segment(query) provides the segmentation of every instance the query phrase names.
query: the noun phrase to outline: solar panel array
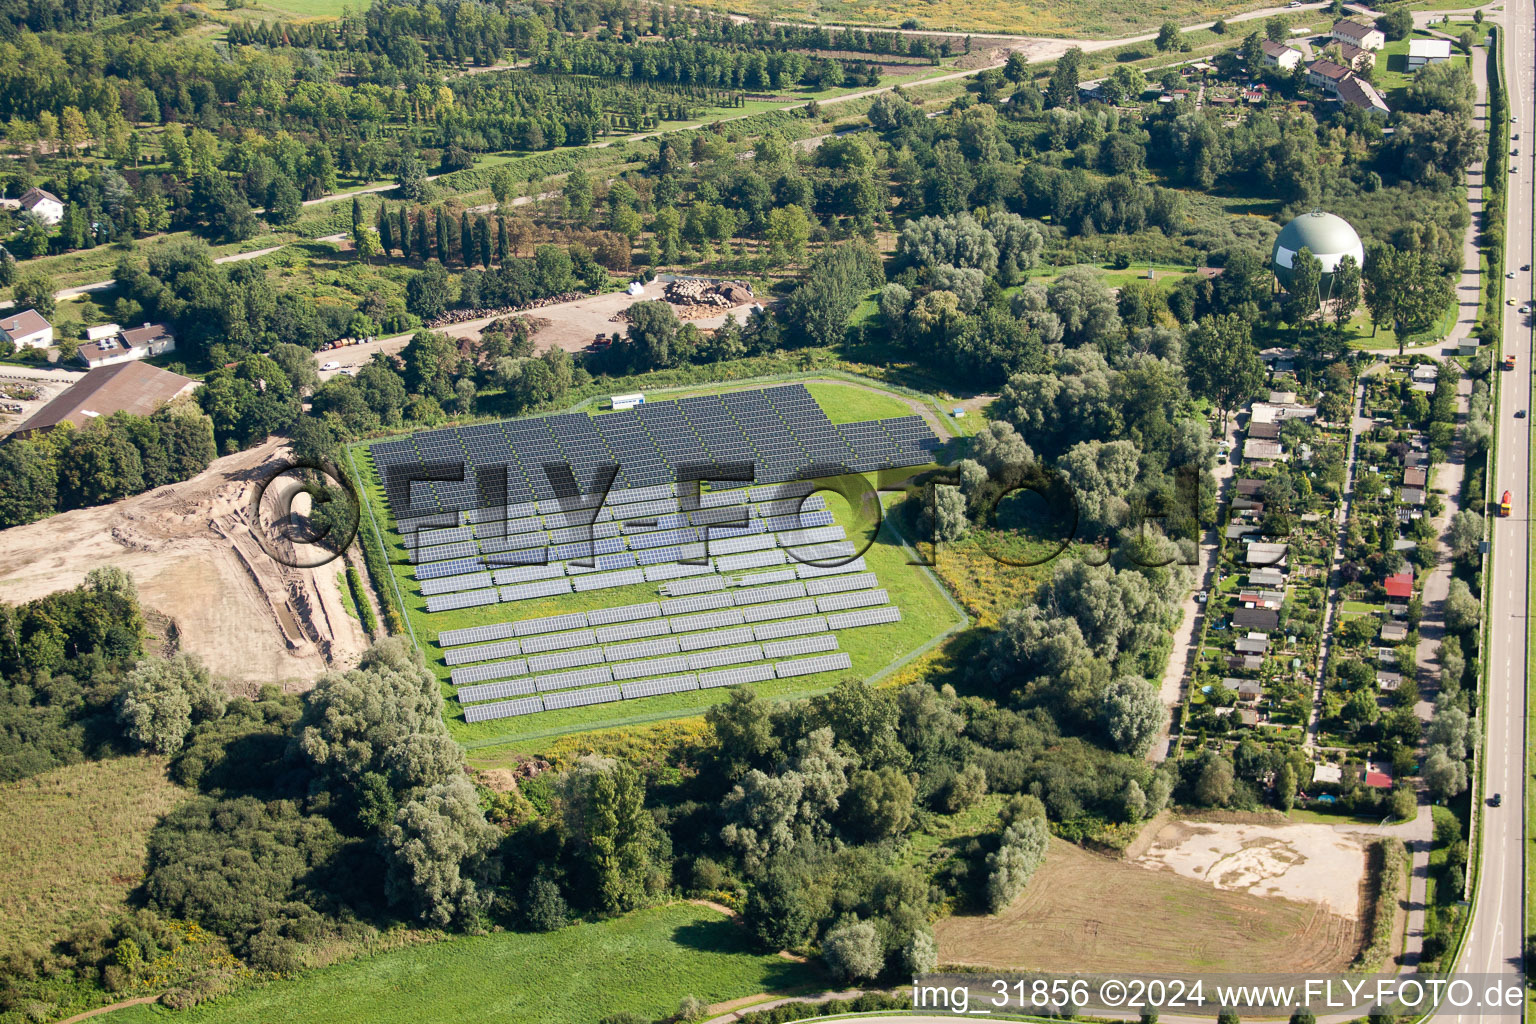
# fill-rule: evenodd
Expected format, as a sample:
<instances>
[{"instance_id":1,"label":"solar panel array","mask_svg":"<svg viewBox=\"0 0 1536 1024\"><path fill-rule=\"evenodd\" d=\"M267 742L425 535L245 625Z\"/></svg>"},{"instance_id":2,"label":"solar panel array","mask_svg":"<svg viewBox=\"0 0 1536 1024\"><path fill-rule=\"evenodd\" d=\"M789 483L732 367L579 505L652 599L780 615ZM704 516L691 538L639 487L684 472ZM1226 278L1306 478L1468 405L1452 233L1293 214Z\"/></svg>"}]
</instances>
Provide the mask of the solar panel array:
<instances>
[{"instance_id":1,"label":"solar panel array","mask_svg":"<svg viewBox=\"0 0 1536 1024\"><path fill-rule=\"evenodd\" d=\"M769 642L762 645L763 658L776 659L835 650L838 646L837 636L830 634L801 637L781 641Z\"/></svg>"},{"instance_id":2,"label":"solar panel array","mask_svg":"<svg viewBox=\"0 0 1536 1024\"><path fill-rule=\"evenodd\" d=\"M817 474L925 464L940 445L919 416L833 425L803 385L794 385L652 403L598 417L577 413L435 430L372 446L376 465L404 470L384 474L386 497L398 520L453 529L459 522L438 518L438 513L475 509L485 496L526 516L529 504L541 511L594 490L603 465L620 466L612 488L639 497L676 481L683 465L751 461L761 482L791 481L812 466L823 469ZM570 477L545 472L548 464L569 466ZM431 479L409 482L412 475Z\"/></svg>"},{"instance_id":3,"label":"solar panel array","mask_svg":"<svg viewBox=\"0 0 1536 1024\"><path fill-rule=\"evenodd\" d=\"M777 677L782 678L812 674L829 671L846 670L851 668L851 657L845 652L774 663L774 670Z\"/></svg>"},{"instance_id":4,"label":"solar panel array","mask_svg":"<svg viewBox=\"0 0 1536 1024\"><path fill-rule=\"evenodd\" d=\"M859 608L864 608L884 604L888 598L887 592L883 589L868 591L857 591L823 596L815 599L816 609L821 612L844 611Z\"/></svg>"},{"instance_id":5,"label":"solar panel array","mask_svg":"<svg viewBox=\"0 0 1536 1024\"><path fill-rule=\"evenodd\" d=\"M450 610L655 583L663 599L441 632L437 639L468 722L850 668L851 660L830 631L898 621L901 616L833 517L808 477L926 463L940 444L918 416L834 426L801 385L661 402L596 418L578 414L449 428L371 447L428 611ZM692 496L676 483L681 466L750 461L758 481L748 486L716 483ZM599 480L615 464L618 470L605 494ZM568 466L571 475L546 474L545 466Z\"/></svg>"}]
</instances>

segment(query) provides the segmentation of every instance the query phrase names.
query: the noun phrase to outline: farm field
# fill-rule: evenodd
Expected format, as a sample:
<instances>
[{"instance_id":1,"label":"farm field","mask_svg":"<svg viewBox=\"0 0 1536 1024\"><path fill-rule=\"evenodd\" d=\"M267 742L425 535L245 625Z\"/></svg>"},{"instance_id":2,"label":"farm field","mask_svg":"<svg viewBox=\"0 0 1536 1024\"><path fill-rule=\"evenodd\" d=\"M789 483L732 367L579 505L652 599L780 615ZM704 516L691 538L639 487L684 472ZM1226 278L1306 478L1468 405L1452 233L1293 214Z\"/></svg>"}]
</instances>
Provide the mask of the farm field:
<instances>
[{"instance_id":1,"label":"farm field","mask_svg":"<svg viewBox=\"0 0 1536 1024\"><path fill-rule=\"evenodd\" d=\"M936 924L940 964L998 968L1079 972L1245 971L1260 963L1272 972L1342 970L1355 955L1361 938L1359 923L1317 904L1222 889L1172 872L1104 856L1054 838L1045 860L1021 898L996 916L955 916Z\"/></svg>"},{"instance_id":2,"label":"farm field","mask_svg":"<svg viewBox=\"0 0 1536 1024\"><path fill-rule=\"evenodd\" d=\"M301 1020L309 1024L419 1024L423 1021L474 1021L489 1024L589 1024L616 1013L632 1013L647 1021L672 1014L682 996L690 993L709 1003L816 984L815 969L771 955L752 954L747 932L715 910L680 903L542 934L502 933L413 947L321 970L291 982L277 982L177 1014L154 1006L135 1006L100 1018L113 1024L164 1022L243 1024ZM593 965L591 970L571 970L574 964Z\"/></svg>"},{"instance_id":3,"label":"farm field","mask_svg":"<svg viewBox=\"0 0 1536 1024\"><path fill-rule=\"evenodd\" d=\"M156 820L184 796L183 790L166 779L164 760L150 757L125 757L66 766L0 787L0 833L7 837L0 846L0 952L55 939L77 925L122 910L129 892L140 882L148 835ZM68 870L61 870L60 853L69 850Z\"/></svg>"},{"instance_id":4,"label":"farm field","mask_svg":"<svg viewBox=\"0 0 1536 1024\"><path fill-rule=\"evenodd\" d=\"M502 604L428 614L399 536L388 528L383 489L362 444L353 450L355 463L367 498L367 511L378 518L386 552L413 635L443 687L446 720L456 740L469 747L543 739L570 733L624 726L696 714L724 698L724 691L701 690L541 713L518 718L466 723L449 681L451 671L435 638L447 630L657 599L657 584L649 583L519 602L515 608ZM758 693L770 699L793 699L824 691L846 675L871 678L961 622L937 583L921 568L912 564L895 526L884 520L866 550L871 524L858 517L849 503L831 492L823 492L829 507L903 615L899 622L839 632L840 649L851 655L852 670L755 683ZM909 415L910 409L899 399L843 385L844 389L866 396L867 409ZM812 392L825 407L833 391Z\"/></svg>"}]
</instances>

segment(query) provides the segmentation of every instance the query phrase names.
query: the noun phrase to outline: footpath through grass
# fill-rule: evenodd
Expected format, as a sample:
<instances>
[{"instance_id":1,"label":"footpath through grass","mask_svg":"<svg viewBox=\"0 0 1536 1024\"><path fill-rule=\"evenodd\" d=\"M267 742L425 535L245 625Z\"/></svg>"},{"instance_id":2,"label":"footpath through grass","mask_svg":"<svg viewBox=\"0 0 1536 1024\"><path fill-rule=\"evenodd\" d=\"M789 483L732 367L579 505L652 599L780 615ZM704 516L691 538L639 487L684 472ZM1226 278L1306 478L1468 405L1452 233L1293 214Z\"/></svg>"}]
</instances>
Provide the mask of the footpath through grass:
<instances>
[{"instance_id":1,"label":"footpath through grass","mask_svg":"<svg viewBox=\"0 0 1536 1024\"><path fill-rule=\"evenodd\" d=\"M187 1024L265 1024L282 1021L310 1024L410 1024L457 1021L479 1024L591 1024L613 1014L632 1013L647 1021L669 1016L688 993L710 1004L760 993L819 987L819 974L807 965L753 952L746 930L713 909L679 903L600 922L573 925L548 934L502 933L408 948L316 971L296 980L263 985L188 1011L174 1012L153 1006L131 1007L100 1019L118 1024L177 1021Z\"/></svg>"}]
</instances>

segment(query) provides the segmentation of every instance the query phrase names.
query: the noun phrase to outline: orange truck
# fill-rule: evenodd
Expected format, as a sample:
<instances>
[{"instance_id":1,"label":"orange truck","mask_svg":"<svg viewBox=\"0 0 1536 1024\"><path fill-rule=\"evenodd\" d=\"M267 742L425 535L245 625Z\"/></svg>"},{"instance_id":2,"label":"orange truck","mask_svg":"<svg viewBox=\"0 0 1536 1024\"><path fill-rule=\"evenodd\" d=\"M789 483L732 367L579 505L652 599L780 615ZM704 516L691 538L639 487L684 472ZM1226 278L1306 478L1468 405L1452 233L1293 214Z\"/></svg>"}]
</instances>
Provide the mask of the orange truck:
<instances>
[{"instance_id":1,"label":"orange truck","mask_svg":"<svg viewBox=\"0 0 1536 1024\"><path fill-rule=\"evenodd\" d=\"M1507 517L1511 515L1512 502L1511 497L1511 492L1507 490L1503 493L1499 508L1499 515L1502 517Z\"/></svg>"},{"instance_id":2,"label":"orange truck","mask_svg":"<svg viewBox=\"0 0 1536 1024\"><path fill-rule=\"evenodd\" d=\"M1509 354L1505 356L1504 365L1504 369L1507 371L1511 371L1515 369L1516 363L1516 358L1514 354Z\"/></svg>"}]
</instances>

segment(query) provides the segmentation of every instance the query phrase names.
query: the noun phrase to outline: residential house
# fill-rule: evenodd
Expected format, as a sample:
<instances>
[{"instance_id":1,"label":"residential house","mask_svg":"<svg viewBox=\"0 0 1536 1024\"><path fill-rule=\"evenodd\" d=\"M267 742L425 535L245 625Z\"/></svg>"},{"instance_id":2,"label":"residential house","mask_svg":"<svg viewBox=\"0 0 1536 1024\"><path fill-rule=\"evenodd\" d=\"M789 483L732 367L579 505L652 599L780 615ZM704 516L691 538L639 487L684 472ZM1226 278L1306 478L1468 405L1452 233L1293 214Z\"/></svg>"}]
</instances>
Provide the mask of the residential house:
<instances>
[{"instance_id":1,"label":"residential house","mask_svg":"<svg viewBox=\"0 0 1536 1024\"><path fill-rule=\"evenodd\" d=\"M1246 636L1238 638L1234 641L1234 648L1238 653L1260 655L1267 652L1270 643L1267 634L1259 632L1250 632Z\"/></svg>"},{"instance_id":2,"label":"residential house","mask_svg":"<svg viewBox=\"0 0 1536 1024\"><path fill-rule=\"evenodd\" d=\"M1407 68L1410 73L1430 64L1448 61L1451 56L1451 40L1440 38L1410 40Z\"/></svg>"},{"instance_id":3,"label":"residential house","mask_svg":"<svg viewBox=\"0 0 1536 1024\"><path fill-rule=\"evenodd\" d=\"M1245 462L1256 463L1263 465L1271 464L1284 458L1284 447L1277 442L1259 439L1250 437L1244 444L1242 457Z\"/></svg>"},{"instance_id":4,"label":"residential house","mask_svg":"<svg viewBox=\"0 0 1536 1024\"><path fill-rule=\"evenodd\" d=\"M1251 566L1281 566L1285 564L1287 546L1282 543L1249 543L1244 558L1245 563Z\"/></svg>"},{"instance_id":5,"label":"residential house","mask_svg":"<svg viewBox=\"0 0 1536 1024\"><path fill-rule=\"evenodd\" d=\"M1257 525L1243 522L1237 522L1227 525L1225 535L1228 540L1239 540L1246 536L1259 534L1260 530Z\"/></svg>"},{"instance_id":6,"label":"residential house","mask_svg":"<svg viewBox=\"0 0 1536 1024\"><path fill-rule=\"evenodd\" d=\"M1288 419L1297 419L1312 420L1317 416L1316 407L1297 404L1279 404L1267 402L1257 402L1251 407L1249 424L1250 428L1256 423L1276 423Z\"/></svg>"},{"instance_id":7,"label":"residential house","mask_svg":"<svg viewBox=\"0 0 1536 1024\"><path fill-rule=\"evenodd\" d=\"M1402 482L1405 487L1423 488L1427 487L1427 469L1423 467L1413 467L1404 470Z\"/></svg>"},{"instance_id":8,"label":"residential house","mask_svg":"<svg viewBox=\"0 0 1536 1024\"><path fill-rule=\"evenodd\" d=\"M1307 79L1309 84L1331 95L1336 93L1340 82L1354 74L1350 69L1329 60L1319 59L1307 66Z\"/></svg>"},{"instance_id":9,"label":"residential house","mask_svg":"<svg viewBox=\"0 0 1536 1024\"><path fill-rule=\"evenodd\" d=\"M1404 601L1411 600L1414 587L1414 577L1412 571L1406 570L1388 577L1384 583L1385 590L1389 599L1398 599Z\"/></svg>"},{"instance_id":10,"label":"residential house","mask_svg":"<svg viewBox=\"0 0 1536 1024\"><path fill-rule=\"evenodd\" d=\"M1279 624L1279 612L1273 609L1261 608L1239 608L1234 611L1232 618L1233 627L1249 630L1272 631L1277 629Z\"/></svg>"},{"instance_id":11,"label":"residential house","mask_svg":"<svg viewBox=\"0 0 1536 1024\"><path fill-rule=\"evenodd\" d=\"M1425 490L1418 488L1403 487L1399 489L1399 498L1402 503L1417 506L1423 506L1425 499Z\"/></svg>"},{"instance_id":12,"label":"residential house","mask_svg":"<svg viewBox=\"0 0 1536 1024\"><path fill-rule=\"evenodd\" d=\"M1257 516L1262 516L1265 506L1264 502L1242 497L1237 497L1232 500L1232 507L1235 512L1242 512Z\"/></svg>"},{"instance_id":13,"label":"residential house","mask_svg":"<svg viewBox=\"0 0 1536 1024\"><path fill-rule=\"evenodd\" d=\"M1259 682L1251 680L1227 680L1223 683L1236 683L1235 688L1239 701L1247 703L1257 703L1263 697L1263 687Z\"/></svg>"},{"instance_id":14,"label":"residential house","mask_svg":"<svg viewBox=\"0 0 1536 1024\"><path fill-rule=\"evenodd\" d=\"M1396 672L1384 671L1377 671L1376 680L1379 690L1383 693L1392 693L1397 691L1402 683L1402 675Z\"/></svg>"},{"instance_id":15,"label":"residential house","mask_svg":"<svg viewBox=\"0 0 1536 1024\"><path fill-rule=\"evenodd\" d=\"M1386 43L1385 34L1373 24L1360 22L1350 19L1345 19L1335 23L1330 32L1330 37L1342 44L1347 44L1367 50L1382 50Z\"/></svg>"},{"instance_id":16,"label":"residential house","mask_svg":"<svg viewBox=\"0 0 1536 1024\"><path fill-rule=\"evenodd\" d=\"M169 325L164 323L145 323L141 326L123 331L115 336L102 338L90 341L80 347L77 358L91 368L162 355L174 351L176 346L175 336Z\"/></svg>"},{"instance_id":17,"label":"residential house","mask_svg":"<svg viewBox=\"0 0 1536 1024\"><path fill-rule=\"evenodd\" d=\"M1294 69L1303 59L1303 52L1284 44L1265 39L1260 43L1263 54L1263 61L1266 66L1279 68L1286 71Z\"/></svg>"},{"instance_id":18,"label":"residential house","mask_svg":"<svg viewBox=\"0 0 1536 1024\"><path fill-rule=\"evenodd\" d=\"M1378 789L1388 789L1392 787L1393 780L1390 767L1384 764L1368 761L1364 766L1360 777L1366 786Z\"/></svg>"},{"instance_id":19,"label":"residential house","mask_svg":"<svg viewBox=\"0 0 1536 1024\"><path fill-rule=\"evenodd\" d=\"M90 370L78 381L56 397L21 425L13 436L26 437L55 427L66 421L81 428L94 419L122 411L145 417L170 401L195 389L198 381L136 361Z\"/></svg>"},{"instance_id":20,"label":"residential house","mask_svg":"<svg viewBox=\"0 0 1536 1024\"><path fill-rule=\"evenodd\" d=\"M17 349L28 348L47 348L52 345L54 338L53 326L32 308L0 317L0 337L12 342Z\"/></svg>"},{"instance_id":21,"label":"residential house","mask_svg":"<svg viewBox=\"0 0 1536 1024\"><path fill-rule=\"evenodd\" d=\"M1257 495L1262 488L1263 484L1262 480L1247 478L1242 478L1234 481L1234 489L1236 494L1246 497L1253 497Z\"/></svg>"},{"instance_id":22,"label":"residential house","mask_svg":"<svg viewBox=\"0 0 1536 1024\"><path fill-rule=\"evenodd\" d=\"M1409 633L1408 627L1404 623L1388 622L1382 625L1380 636L1383 641L1396 642L1406 640Z\"/></svg>"},{"instance_id":23,"label":"residential house","mask_svg":"<svg viewBox=\"0 0 1536 1024\"><path fill-rule=\"evenodd\" d=\"M1326 762L1315 764L1312 776L1312 782L1338 785L1342 783L1342 766Z\"/></svg>"},{"instance_id":24,"label":"residential house","mask_svg":"<svg viewBox=\"0 0 1536 1024\"><path fill-rule=\"evenodd\" d=\"M1256 672L1262 668L1264 660L1263 655L1251 654L1249 655L1236 655L1228 656L1227 662L1229 669Z\"/></svg>"},{"instance_id":25,"label":"residential house","mask_svg":"<svg viewBox=\"0 0 1536 1024\"><path fill-rule=\"evenodd\" d=\"M1248 581L1250 585L1271 588L1280 588L1284 586L1284 574L1277 569L1255 569L1248 572Z\"/></svg>"},{"instance_id":26,"label":"residential house","mask_svg":"<svg viewBox=\"0 0 1536 1024\"><path fill-rule=\"evenodd\" d=\"M1416 365L1411 372L1411 379L1416 382L1425 383L1433 383L1437 380L1438 372L1436 366L1430 363Z\"/></svg>"},{"instance_id":27,"label":"residential house","mask_svg":"<svg viewBox=\"0 0 1536 1024\"><path fill-rule=\"evenodd\" d=\"M43 189L34 187L23 194L20 200L20 209L36 217L41 222L50 226L56 225L61 221L64 208L62 201L55 195Z\"/></svg>"},{"instance_id":28,"label":"residential house","mask_svg":"<svg viewBox=\"0 0 1536 1024\"><path fill-rule=\"evenodd\" d=\"M1284 595L1283 591L1276 591L1254 589L1240 591L1238 598L1239 603L1248 606L1267 608L1278 608L1283 604Z\"/></svg>"},{"instance_id":29,"label":"residential house","mask_svg":"<svg viewBox=\"0 0 1536 1024\"><path fill-rule=\"evenodd\" d=\"M1259 716L1257 711L1249 708L1239 708L1237 711L1237 717L1241 725L1252 727L1257 727L1259 723Z\"/></svg>"},{"instance_id":30,"label":"residential house","mask_svg":"<svg viewBox=\"0 0 1536 1024\"><path fill-rule=\"evenodd\" d=\"M1347 65L1358 74L1374 67L1376 62L1376 51L1361 47L1349 42L1340 41L1339 45L1343 63Z\"/></svg>"},{"instance_id":31,"label":"residential house","mask_svg":"<svg viewBox=\"0 0 1536 1024\"><path fill-rule=\"evenodd\" d=\"M1247 436L1252 439L1271 440L1279 440L1279 424L1274 422L1263 422L1261 423L1250 423L1247 429Z\"/></svg>"},{"instance_id":32,"label":"residential house","mask_svg":"<svg viewBox=\"0 0 1536 1024\"><path fill-rule=\"evenodd\" d=\"M1391 113L1391 109L1372 84L1351 73L1348 77L1339 82L1335 91L1339 101L1383 119Z\"/></svg>"}]
</instances>

